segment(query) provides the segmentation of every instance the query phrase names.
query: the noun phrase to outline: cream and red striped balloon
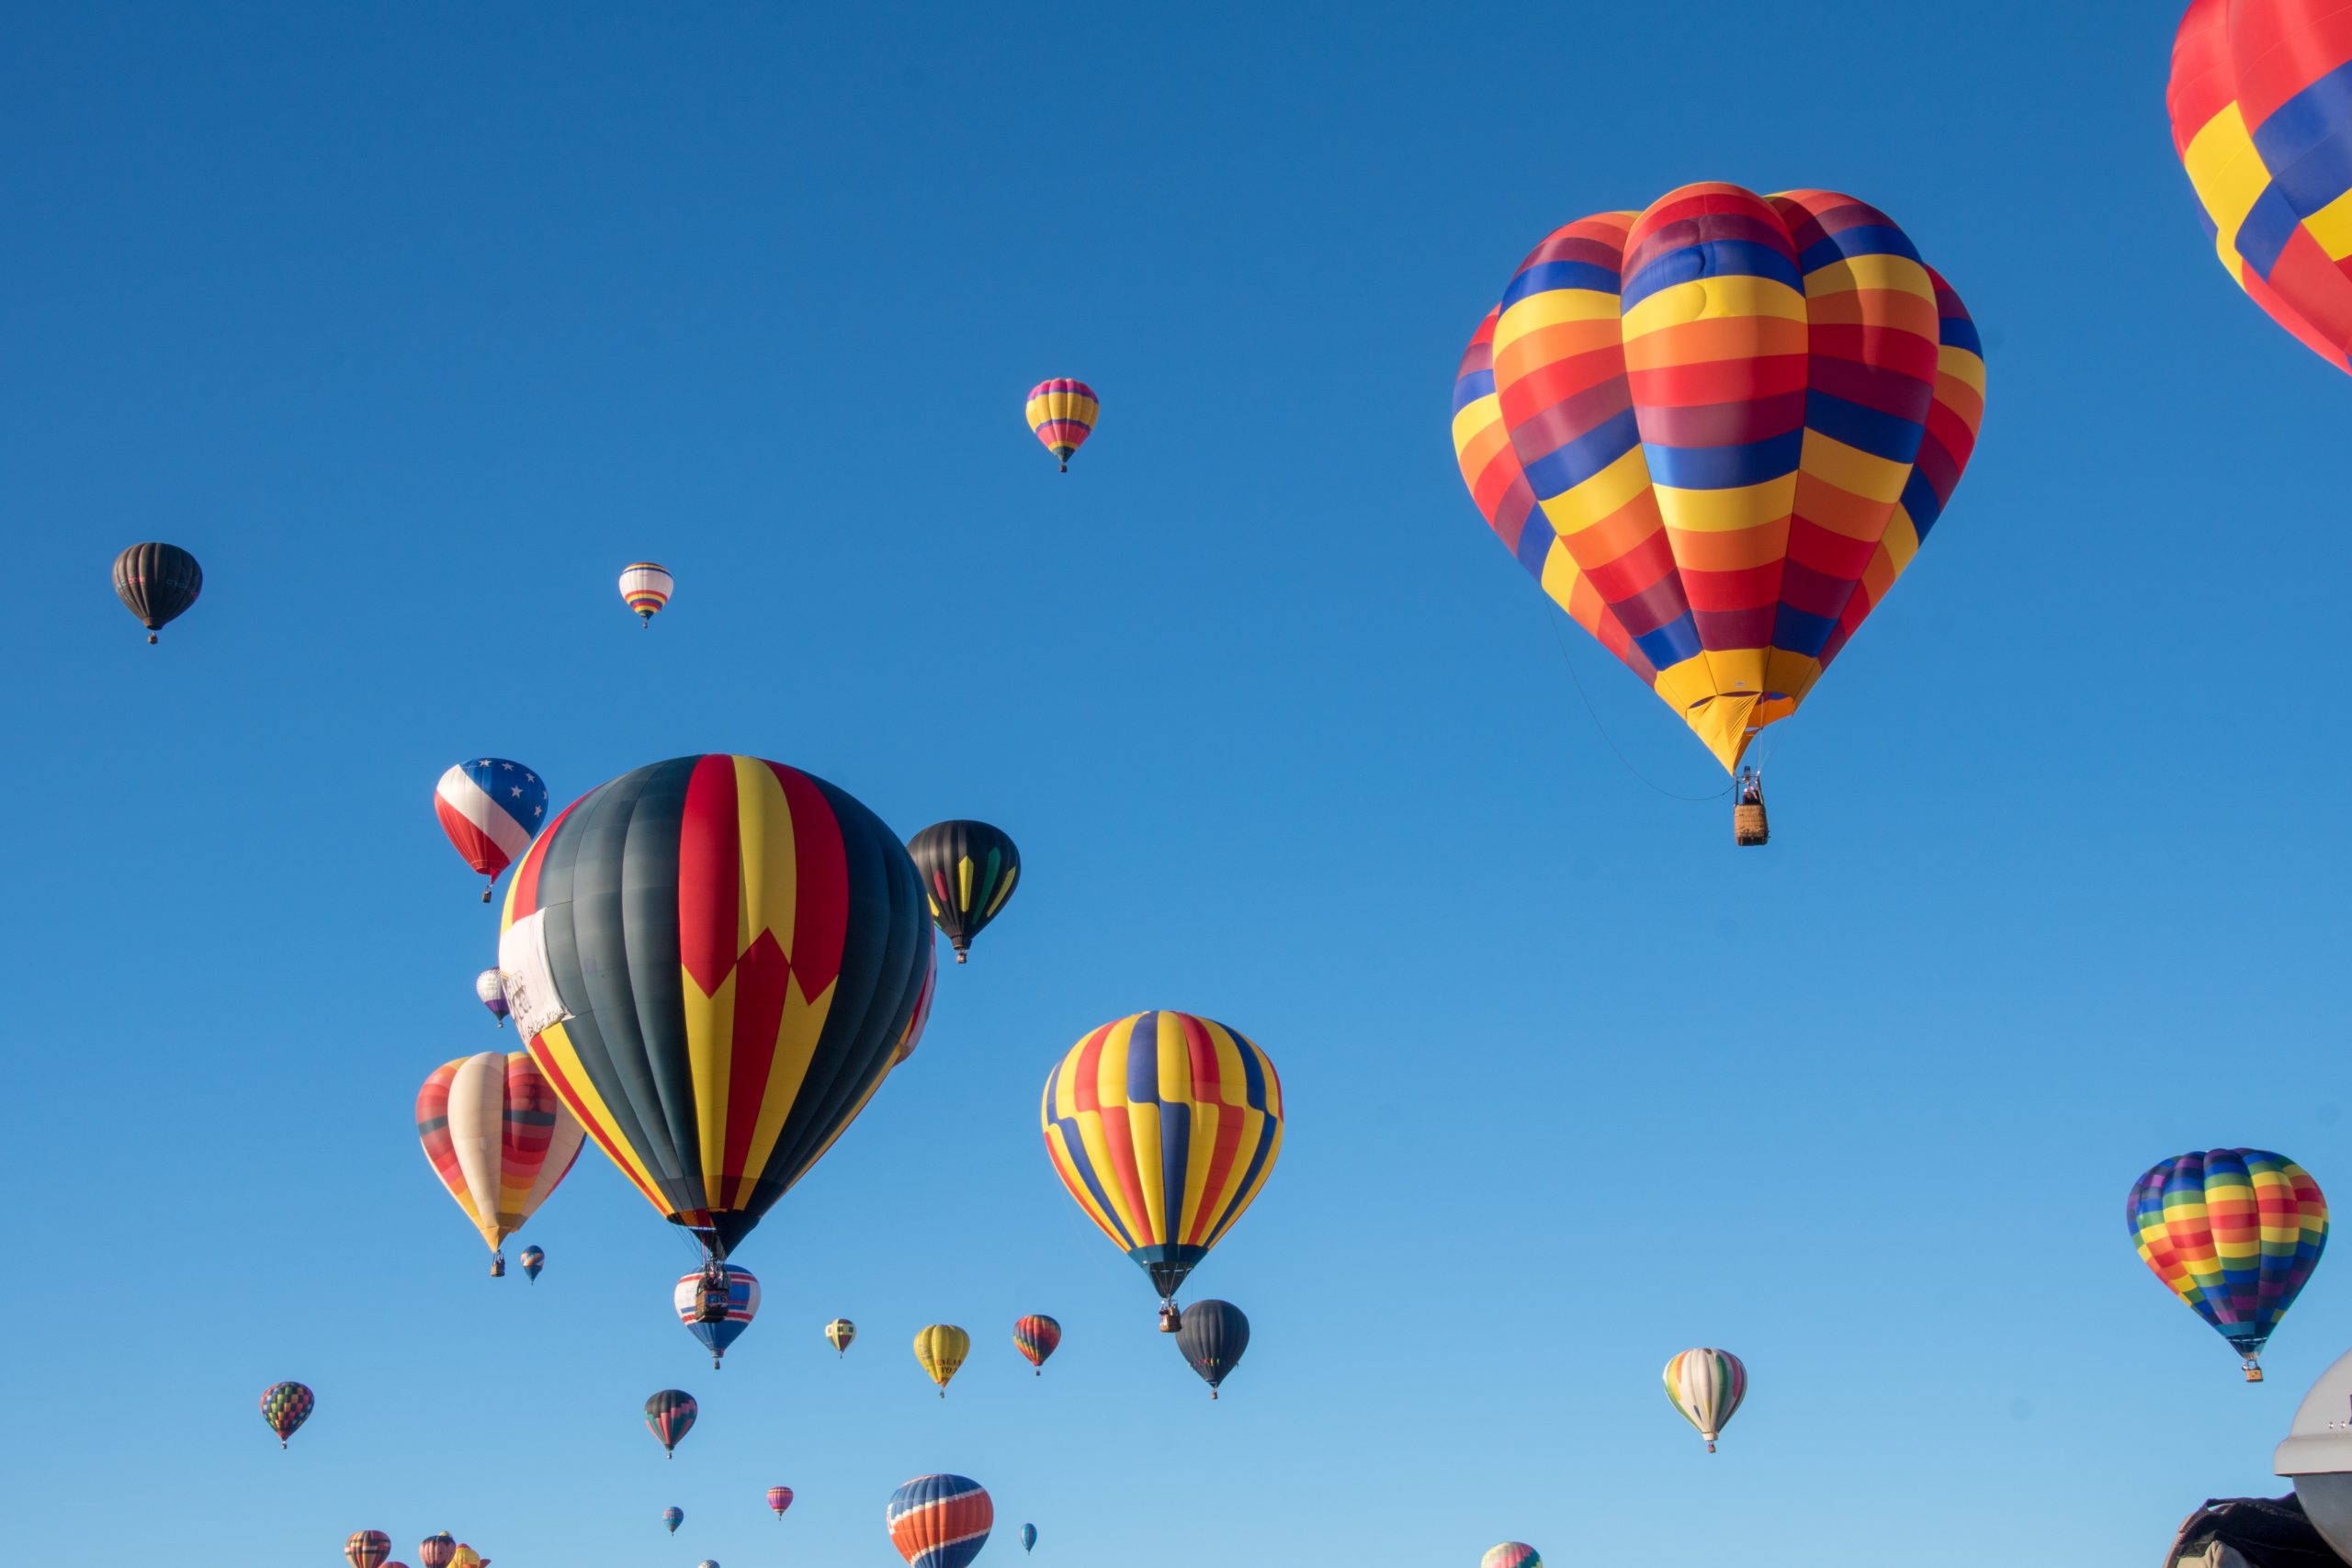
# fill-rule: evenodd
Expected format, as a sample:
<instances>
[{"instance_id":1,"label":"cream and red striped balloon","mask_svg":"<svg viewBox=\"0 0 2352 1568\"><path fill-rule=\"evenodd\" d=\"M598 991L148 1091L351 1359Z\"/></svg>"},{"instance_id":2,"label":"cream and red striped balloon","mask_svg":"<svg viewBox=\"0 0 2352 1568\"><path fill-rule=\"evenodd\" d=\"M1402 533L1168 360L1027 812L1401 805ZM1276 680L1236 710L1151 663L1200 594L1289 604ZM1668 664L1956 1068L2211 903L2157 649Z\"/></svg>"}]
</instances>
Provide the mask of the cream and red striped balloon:
<instances>
[{"instance_id":1,"label":"cream and red striped balloon","mask_svg":"<svg viewBox=\"0 0 2352 1568\"><path fill-rule=\"evenodd\" d=\"M1699 1432L1711 1453L1715 1451L1716 1438L1741 1404L1747 1389L1747 1371L1739 1358L1724 1350L1699 1347L1677 1354L1666 1365L1663 1376L1668 1398Z\"/></svg>"},{"instance_id":2,"label":"cream and red striped balloon","mask_svg":"<svg viewBox=\"0 0 2352 1568\"><path fill-rule=\"evenodd\" d=\"M495 1255L492 1274L503 1273L503 1258L497 1257L503 1239L525 1223L570 1170L584 1142L584 1130L564 1107L527 1054L487 1052L446 1063L426 1078L416 1101L417 1130L424 1151L439 1178Z\"/></svg>"},{"instance_id":3,"label":"cream and red striped balloon","mask_svg":"<svg viewBox=\"0 0 2352 1568\"><path fill-rule=\"evenodd\" d=\"M1534 1548L1524 1542L1504 1542L1491 1548L1482 1556L1480 1568L1542 1568L1542 1559Z\"/></svg>"}]
</instances>

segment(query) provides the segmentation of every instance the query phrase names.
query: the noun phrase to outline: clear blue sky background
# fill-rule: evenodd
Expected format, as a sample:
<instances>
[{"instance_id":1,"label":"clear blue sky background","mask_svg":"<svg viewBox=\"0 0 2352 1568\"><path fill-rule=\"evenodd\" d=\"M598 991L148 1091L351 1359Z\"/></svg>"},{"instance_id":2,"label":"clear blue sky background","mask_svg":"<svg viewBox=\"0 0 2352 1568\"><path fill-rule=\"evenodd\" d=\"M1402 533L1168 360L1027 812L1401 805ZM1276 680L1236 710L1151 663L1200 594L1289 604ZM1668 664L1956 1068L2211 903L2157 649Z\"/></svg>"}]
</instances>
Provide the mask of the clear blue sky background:
<instances>
[{"instance_id":1,"label":"clear blue sky background","mask_svg":"<svg viewBox=\"0 0 2352 1568\"><path fill-rule=\"evenodd\" d=\"M1057 8L209 7L15 6L0 58L0 480L15 595L7 621L9 1205L0 1473L21 1559L331 1565L350 1529L454 1530L503 1564L890 1563L881 1506L908 1475L958 1470L995 1493L1002 1564L1035 1520L1039 1562L1464 1564L1510 1537L1563 1562L1964 1564L1984 1556L2140 1565L2200 1498L2260 1491L2298 1394L2352 1335L2352 1260L2324 1262L2250 1390L2223 1346L2142 1269L2120 1220L2129 1182L2158 1156L2219 1144L2278 1147L2350 1196L2341 1083L2343 485L2345 384L2231 288L2203 238L2162 117L2171 7L1989 3L1954 12L1822 0L1805 6ZM1735 852L1724 807L1666 800L1621 768L1576 694L1541 597L1480 523L1453 470L1446 411L1460 346L1522 254L1554 224L1703 178L1850 190L1891 211L1968 299L1989 345L1991 411L1975 463L1923 558L1773 750L1774 846ZM415 1085L447 1057L505 1044L469 995L495 928L428 808L438 772L485 751L539 767L564 801L645 761L714 749L786 759L851 788L903 833L956 814L1003 823L1028 860L1020 897L942 991L923 1050L746 1247L767 1307L718 1374L668 1313L675 1239L593 1150L532 1226L548 1272L500 1281L414 1145ZM1149 1289L1061 1193L1035 1126L1045 1071L1090 1026L1154 1005L1209 1012L1263 1042L1295 1112L1281 1168L1195 1283L1248 1308L1254 1345L1216 1405L1151 1328ZM1626 757L1670 791L1718 788L1714 764L1639 684L1578 635L1567 656ZM107 591L113 553L155 536L201 556L204 600L152 650ZM1713 1459L1660 1396L1659 1365L1699 1342L1737 1349L1755 1389ZM1064 479L1022 425L1024 389L1062 373L1102 390L1101 431ZM943 1404L906 1348L926 1321L968 1325L978 1349ZM677 572L675 604L643 633L613 590L620 565L650 555ZM638 1406L672 1383L702 1398L702 1425L665 1463ZM273 1379L312 1383L318 1412L283 1455L254 1411ZM1021 1312L1057 1314L1068 1343L1038 1381L1008 1343ZM864 1331L844 1362L818 1336L840 1312ZM800 1490L780 1528L759 1492Z\"/></svg>"}]
</instances>

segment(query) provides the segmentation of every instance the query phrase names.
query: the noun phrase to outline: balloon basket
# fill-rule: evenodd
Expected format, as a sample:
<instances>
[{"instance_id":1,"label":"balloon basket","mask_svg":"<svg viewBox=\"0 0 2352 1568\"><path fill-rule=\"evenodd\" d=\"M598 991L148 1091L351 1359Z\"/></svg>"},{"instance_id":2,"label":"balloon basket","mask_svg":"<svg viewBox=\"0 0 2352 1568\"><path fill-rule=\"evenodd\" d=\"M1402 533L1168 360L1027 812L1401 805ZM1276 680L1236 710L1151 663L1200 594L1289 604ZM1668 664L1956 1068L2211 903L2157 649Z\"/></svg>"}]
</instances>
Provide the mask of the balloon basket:
<instances>
[{"instance_id":1,"label":"balloon basket","mask_svg":"<svg viewBox=\"0 0 2352 1568\"><path fill-rule=\"evenodd\" d=\"M2245 1364L2244 1373L2245 1382L2249 1383L2259 1383L2265 1381L2264 1371L2255 1361L2248 1359Z\"/></svg>"},{"instance_id":2,"label":"balloon basket","mask_svg":"<svg viewBox=\"0 0 2352 1568\"><path fill-rule=\"evenodd\" d=\"M157 635L153 633L150 633L146 640L149 645L153 646L158 644L158 638Z\"/></svg>"},{"instance_id":3,"label":"balloon basket","mask_svg":"<svg viewBox=\"0 0 2352 1568\"><path fill-rule=\"evenodd\" d=\"M1735 836L1736 844L1743 847L1759 847L1769 843L1769 824L1765 807L1759 803L1736 805L1735 808Z\"/></svg>"}]
</instances>

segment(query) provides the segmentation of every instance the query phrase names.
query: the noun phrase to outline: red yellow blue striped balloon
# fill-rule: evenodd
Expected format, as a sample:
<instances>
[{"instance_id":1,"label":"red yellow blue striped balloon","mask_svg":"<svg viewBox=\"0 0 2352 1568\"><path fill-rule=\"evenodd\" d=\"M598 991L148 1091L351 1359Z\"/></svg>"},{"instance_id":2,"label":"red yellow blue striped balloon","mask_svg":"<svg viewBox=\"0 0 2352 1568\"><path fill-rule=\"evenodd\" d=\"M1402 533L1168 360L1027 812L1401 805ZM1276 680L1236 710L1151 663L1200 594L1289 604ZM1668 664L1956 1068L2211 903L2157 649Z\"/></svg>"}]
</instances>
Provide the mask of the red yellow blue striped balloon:
<instances>
[{"instance_id":1,"label":"red yellow blue striped balloon","mask_svg":"<svg viewBox=\"0 0 2352 1568\"><path fill-rule=\"evenodd\" d=\"M1480 1568L1542 1568L1542 1559L1534 1548L1522 1542L1505 1542L1491 1548L1482 1555Z\"/></svg>"},{"instance_id":2,"label":"red yellow blue striped balloon","mask_svg":"<svg viewBox=\"0 0 2352 1568\"><path fill-rule=\"evenodd\" d=\"M2222 265L2258 306L2332 365L2352 368L2352 12L2336 0L2192 0L2176 35L2167 101L2174 139Z\"/></svg>"},{"instance_id":3,"label":"red yellow blue striped balloon","mask_svg":"<svg viewBox=\"0 0 2352 1568\"><path fill-rule=\"evenodd\" d=\"M1027 1314L1015 1321L1012 1338L1021 1354L1037 1370L1035 1375L1042 1376L1042 1367L1061 1342L1062 1333L1058 1321L1046 1314Z\"/></svg>"},{"instance_id":4,"label":"red yellow blue striped balloon","mask_svg":"<svg viewBox=\"0 0 2352 1568\"><path fill-rule=\"evenodd\" d=\"M989 1493L975 1481L956 1474L933 1474L912 1479L898 1487L886 1504L886 1525L893 1544L911 1568L964 1568L979 1554L993 1527L993 1506Z\"/></svg>"},{"instance_id":5,"label":"red yellow blue striped balloon","mask_svg":"<svg viewBox=\"0 0 2352 1568\"><path fill-rule=\"evenodd\" d=\"M1283 1104L1280 1083L1270 1058L1253 1041L1227 1026L1186 1013L1151 1010L1107 1023L1081 1038L1048 1075L1041 1103L1041 1121L1050 1156L1066 1188L1098 1227L1147 1271L1163 1301L1163 1327L1174 1329L1172 1297L1186 1277L1255 1200L1274 1166L1282 1144Z\"/></svg>"},{"instance_id":6,"label":"red yellow blue striped balloon","mask_svg":"<svg viewBox=\"0 0 2352 1568\"><path fill-rule=\"evenodd\" d=\"M1099 416L1099 399L1086 383L1072 378L1051 378L1038 384L1028 392L1025 414L1033 433L1058 458L1061 471L1066 472L1069 458L1088 438Z\"/></svg>"},{"instance_id":7,"label":"red yellow blue striped balloon","mask_svg":"<svg viewBox=\"0 0 2352 1568\"><path fill-rule=\"evenodd\" d=\"M1763 727L1791 715L1905 569L1945 508L1973 450L1983 411L1984 370L1975 328L1957 297L1888 217L1852 197L1813 190L1763 197L1729 184L1698 184L1672 191L1643 212L1605 213L1562 226L1529 254L1456 374L1453 435L1463 475L1488 524L1547 592L1679 715L1730 771Z\"/></svg>"},{"instance_id":8,"label":"red yellow blue striped balloon","mask_svg":"<svg viewBox=\"0 0 2352 1568\"><path fill-rule=\"evenodd\" d=\"M1717 1437L1744 1400L1748 1379L1742 1360L1729 1352L1702 1347L1676 1354L1665 1366L1663 1376L1667 1395L1675 1407L1699 1431L1710 1454L1715 1451Z\"/></svg>"},{"instance_id":9,"label":"red yellow blue striped balloon","mask_svg":"<svg viewBox=\"0 0 2352 1568\"><path fill-rule=\"evenodd\" d=\"M641 626L650 626L650 617L664 607L673 595L674 585L673 575L656 562L634 562L626 567L619 579L618 589L628 608L640 615Z\"/></svg>"},{"instance_id":10,"label":"red yellow blue striped balloon","mask_svg":"<svg viewBox=\"0 0 2352 1568\"><path fill-rule=\"evenodd\" d=\"M2316 1267L2328 1233L2327 1205L2319 1186L2303 1168L2278 1154L2255 1149L2230 1148L2188 1153L2156 1164L2134 1184L2127 1202L2127 1223L2141 1258L2152 1271L2241 1355L2247 1382L2263 1381L2257 1355Z\"/></svg>"}]
</instances>

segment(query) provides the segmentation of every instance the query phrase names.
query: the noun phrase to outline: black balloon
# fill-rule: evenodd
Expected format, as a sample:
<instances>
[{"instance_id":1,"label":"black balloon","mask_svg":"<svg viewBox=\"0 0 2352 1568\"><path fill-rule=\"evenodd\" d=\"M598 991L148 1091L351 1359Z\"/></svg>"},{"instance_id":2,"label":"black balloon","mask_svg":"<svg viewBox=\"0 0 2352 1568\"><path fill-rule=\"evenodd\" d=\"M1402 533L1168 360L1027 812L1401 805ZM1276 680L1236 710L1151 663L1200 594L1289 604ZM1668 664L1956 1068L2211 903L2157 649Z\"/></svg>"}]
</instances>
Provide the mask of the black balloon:
<instances>
[{"instance_id":1,"label":"black balloon","mask_svg":"<svg viewBox=\"0 0 2352 1568\"><path fill-rule=\"evenodd\" d=\"M151 542L133 545L120 553L114 563L113 581L118 596L149 631L149 643L157 642L156 631L192 606L202 590L203 575L199 564L189 552L169 544Z\"/></svg>"},{"instance_id":2,"label":"black balloon","mask_svg":"<svg viewBox=\"0 0 2352 1568\"><path fill-rule=\"evenodd\" d=\"M1011 896L1021 869L1019 852L1007 833L987 823L957 818L933 825L916 835L908 849L922 875L935 923L954 946L958 964L964 962L970 940L992 919Z\"/></svg>"},{"instance_id":3,"label":"black balloon","mask_svg":"<svg viewBox=\"0 0 2352 1568\"><path fill-rule=\"evenodd\" d=\"M1176 1342L1188 1363L1211 1387L1213 1399L1221 1382L1231 1372L1247 1348L1250 1338L1249 1320L1239 1308L1221 1300L1203 1300L1182 1307Z\"/></svg>"}]
</instances>

